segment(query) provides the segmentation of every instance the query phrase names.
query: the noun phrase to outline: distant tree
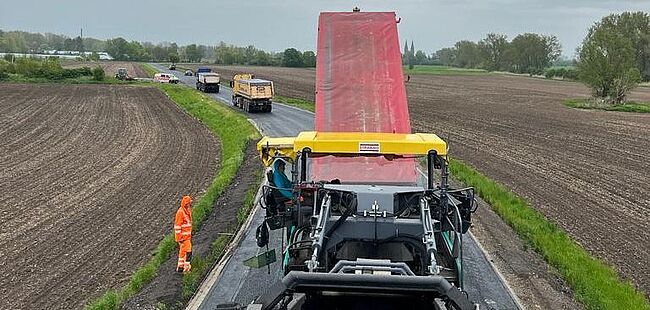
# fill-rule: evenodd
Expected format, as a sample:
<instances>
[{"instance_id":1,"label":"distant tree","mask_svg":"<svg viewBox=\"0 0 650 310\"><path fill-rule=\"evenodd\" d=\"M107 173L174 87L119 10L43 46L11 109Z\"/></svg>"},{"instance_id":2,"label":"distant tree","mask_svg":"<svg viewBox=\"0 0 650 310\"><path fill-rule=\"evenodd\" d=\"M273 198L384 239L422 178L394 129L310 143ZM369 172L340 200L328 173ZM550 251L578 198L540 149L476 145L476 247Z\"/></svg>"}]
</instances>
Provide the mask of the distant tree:
<instances>
[{"instance_id":1,"label":"distant tree","mask_svg":"<svg viewBox=\"0 0 650 310\"><path fill-rule=\"evenodd\" d=\"M253 63L255 60L255 55L257 50L253 45L249 45L243 49L243 53L244 63L247 64L253 64Z\"/></svg>"},{"instance_id":2,"label":"distant tree","mask_svg":"<svg viewBox=\"0 0 650 310\"><path fill-rule=\"evenodd\" d=\"M170 54L169 57L168 56L170 62L174 63L178 63L180 60L179 56L176 54Z\"/></svg>"},{"instance_id":3,"label":"distant tree","mask_svg":"<svg viewBox=\"0 0 650 310\"><path fill-rule=\"evenodd\" d=\"M78 51L81 53L85 52L83 41L80 36L78 36L72 40L72 44L73 48L74 51Z\"/></svg>"},{"instance_id":4,"label":"distant tree","mask_svg":"<svg viewBox=\"0 0 650 310\"><path fill-rule=\"evenodd\" d=\"M116 60L128 60L129 56L129 43L124 39L120 37L116 38L107 40L106 45L106 52L112 57Z\"/></svg>"},{"instance_id":5,"label":"distant tree","mask_svg":"<svg viewBox=\"0 0 650 310\"><path fill-rule=\"evenodd\" d=\"M143 45L139 42L135 41L132 41L127 44L127 57L129 60L138 61L146 61L151 60L151 55L147 53L147 52Z\"/></svg>"},{"instance_id":6,"label":"distant tree","mask_svg":"<svg viewBox=\"0 0 650 310\"><path fill-rule=\"evenodd\" d=\"M638 67L636 43L632 37L628 35L626 27L631 26L626 18L621 18L621 15L612 14L591 27L579 50L578 61L579 78L592 89L594 96L613 104L619 104L625 102L626 94L642 80L642 76Z\"/></svg>"},{"instance_id":7,"label":"distant tree","mask_svg":"<svg viewBox=\"0 0 650 310\"><path fill-rule=\"evenodd\" d=\"M304 62L302 56L302 55L299 51L294 48L288 48L284 51L283 56L283 66L288 67L302 67L304 66Z\"/></svg>"},{"instance_id":8,"label":"distant tree","mask_svg":"<svg viewBox=\"0 0 650 310\"><path fill-rule=\"evenodd\" d=\"M424 65L428 64L429 60L429 59L425 53L423 51L419 50L415 53L415 55L414 59L415 59L414 63L418 65Z\"/></svg>"},{"instance_id":9,"label":"distant tree","mask_svg":"<svg viewBox=\"0 0 650 310\"><path fill-rule=\"evenodd\" d=\"M402 64L404 65L408 65L409 55L410 53L408 47L408 40L405 40L404 48L402 56Z\"/></svg>"},{"instance_id":10,"label":"distant tree","mask_svg":"<svg viewBox=\"0 0 650 310\"><path fill-rule=\"evenodd\" d=\"M187 46L186 45L185 50L186 56L189 62L200 62L203 56L203 52L198 48L196 44L191 44Z\"/></svg>"},{"instance_id":11,"label":"distant tree","mask_svg":"<svg viewBox=\"0 0 650 310\"><path fill-rule=\"evenodd\" d=\"M178 46L176 43L171 43L167 49L168 56L169 55L179 55Z\"/></svg>"},{"instance_id":12,"label":"distant tree","mask_svg":"<svg viewBox=\"0 0 650 310\"><path fill-rule=\"evenodd\" d=\"M556 66L571 67L576 66L577 61L576 59L572 59L564 56L560 56L557 60L552 63L552 66Z\"/></svg>"},{"instance_id":13,"label":"distant tree","mask_svg":"<svg viewBox=\"0 0 650 310\"><path fill-rule=\"evenodd\" d=\"M635 51L635 59L639 70L644 81L650 81L650 16L647 12L625 12L621 14L612 14L604 18L601 22L603 26L611 29L621 36L630 41Z\"/></svg>"},{"instance_id":14,"label":"distant tree","mask_svg":"<svg viewBox=\"0 0 650 310\"><path fill-rule=\"evenodd\" d=\"M83 38L83 42L82 43L85 51L96 51L94 52L104 51L105 47L105 41L86 37L88 38ZM48 41L48 43L52 48L57 49L53 46L56 44L57 37L53 36L51 41L53 42Z\"/></svg>"},{"instance_id":15,"label":"distant tree","mask_svg":"<svg viewBox=\"0 0 650 310\"><path fill-rule=\"evenodd\" d=\"M437 51L436 50L436 54L437 58L441 64L446 66L450 66L454 63L456 56L456 50L453 48L443 48Z\"/></svg>"},{"instance_id":16,"label":"distant tree","mask_svg":"<svg viewBox=\"0 0 650 310\"><path fill-rule=\"evenodd\" d=\"M68 38L64 40L64 42L63 49L67 51L71 51L75 50L75 45L72 39Z\"/></svg>"},{"instance_id":17,"label":"distant tree","mask_svg":"<svg viewBox=\"0 0 650 310\"><path fill-rule=\"evenodd\" d=\"M254 56L253 64L262 66L266 66L270 65L270 59L269 54L261 50L257 50L255 53L255 58Z\"/></svg>"},{"instance_id":18,"label":"distant tree","mask_svg":"<svg viewBox=\"0 0 650 310\"><path fill-rule=\"evenodd\" d=\"M4 33L1 29L0 31L0 52L7 52L7 41L5 37L4 39Z\"/></svg>"},{"instance_id":19,"label":"distant tree","mask_svg":"<svg viewBox=\"0 0 650 310\"><path fill-rule=\"evenodd\" d=\"M542 74L547 67L561 55L561 47L558 40L555 36L548 36L531 33L526 33L519 35L512 40L508 53L508 61L512 64L512 68L516 73Z\"/></svg>"},{"instance_id":20,"label":"distant tree","mask_svg":"<svg viewBox=\"0 0 650 310\"><path fill-rule=\"evenodd\" d=\"M303 62L305 67L316 67L316 56L314 52L312 51L306 51L302 53Z\"/></svg>"},{"instance_id":21,"label":"distant tree","mask_svg":"<svg viewBox=\"0 0 650 310\"><path fill-rule=\"evenodd\" d=\"M482 61L479 49L477 43L470 41L465 40L455 43L455 58L453 62L453 66L457 67L466 68L477 68Z\"/></svg>"},{"instance_id":22,"label":"distant tree","mask_svg":"<svg viewBox=\"0 0 650 310\"><path fill-rule=\"evenodd\" d=\"M478 46L483 60L481 67L489 71L502 70L506 70L507 68L505 54L509 46L506 36L501 34L489 33L486 38L478 42Z\"/></svg>"}]
</instances>

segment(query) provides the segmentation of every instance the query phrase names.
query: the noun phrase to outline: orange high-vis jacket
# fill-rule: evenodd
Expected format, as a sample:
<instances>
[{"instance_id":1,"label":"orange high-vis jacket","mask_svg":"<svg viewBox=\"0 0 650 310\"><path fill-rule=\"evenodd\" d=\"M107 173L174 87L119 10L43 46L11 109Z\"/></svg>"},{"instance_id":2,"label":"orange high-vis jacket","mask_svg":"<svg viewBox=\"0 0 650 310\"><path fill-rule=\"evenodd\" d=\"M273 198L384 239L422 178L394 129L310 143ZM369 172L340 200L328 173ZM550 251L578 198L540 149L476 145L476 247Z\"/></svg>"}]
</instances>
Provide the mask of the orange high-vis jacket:
<instances>
[{"instance_id":1,"label":"orange high-vis jacket","mask_svg":"<svg viewBox=\"0 0 650 310\"><path fill-rule=\"evenodd\" d=\"M181 206L178 210L175 217L175 226L174 224L175 240L176 242L180 242L191 239L192 225L192 218L190 208L189 210L191 199L189 196L184 196L181 202Z\"/></svg>"}]
</instances>

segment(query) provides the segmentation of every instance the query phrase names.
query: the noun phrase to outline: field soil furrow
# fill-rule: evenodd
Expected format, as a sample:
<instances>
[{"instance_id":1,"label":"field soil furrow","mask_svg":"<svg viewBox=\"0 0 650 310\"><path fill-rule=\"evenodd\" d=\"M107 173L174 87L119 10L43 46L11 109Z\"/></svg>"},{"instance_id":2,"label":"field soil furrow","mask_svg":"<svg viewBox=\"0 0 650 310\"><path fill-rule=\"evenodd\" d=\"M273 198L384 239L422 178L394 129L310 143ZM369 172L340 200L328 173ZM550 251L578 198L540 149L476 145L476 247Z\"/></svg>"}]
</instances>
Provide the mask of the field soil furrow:
<instances>
[{"instance_id":1,"label":"field soil furrow","mask_svg":"<svg viewBox=\"0 0 650 310\"><path fill-rule=\"evenodd\" d=\"M647 154L650 149L650 114L576 110L563 106L562 101L568 98L589 97L589 90L580 83L505 75L430 75L414 74L406 85L413 131L435 132L450 142L451 155L466 162L528 200L533 207L564 229L581 245L591 253L615 267L622 277L630 280L648 296L650 292L650 211L650 161ZM253 73L258 77L274 80L278 95L314 101L315 70L303 69L209 65L227 81L233 74L241 72ZM630 100L650 103L650 88L640 87L631 93ZM198 65L181 65L194 69ZM480 242L499 242L486 240Z\"/></svg>"},{"instance_id":2,"label":"field soil furrow","mask_svg":"<svg viewBox=\"0 0 650 310\"><path fill-rule=\"evenodd\" d=\"M76 68L87 67L94 68L98 66L103 68L107 76L115 76L119 68L126 68L129 76L133 77L144 78L149 77L148 75L140 65L139 63L135 62L107 61L96 61L92 62L88 61L80 61L64 60L61 65L65 68Z\"/></svg>"},{"instance_id":3,"label":"field soil furrow","mask_svg":"<svg viewBox=\"0 0 650 310\"><path fill-rule=\"evenodd\" d=\"M182 194L200 195L212 179L218 166L219 144L208 130L181 110L157 88L99 85L4 85L0 90L0 110L5 111L8 120L6 142L0 146L0 199L5 205L0 218L3 224L0 247L6 255L0 256L0 271L4 276L0 281L0 309L78 309L107 290L126 284L132 272L147 260L163 236L171 231L173 217Z\"/></svg>"},{"instance_id":4,"label":"field soil furrow","mask_svg":"<svg viewBox=\"0 0 650 310\"><path fill-rule=\"evenodd\" d=\"M567 231L579 243L592 253L613 265L624 278L630 279L647 294L650 290L650 266L641 262L650 262L648 226L650 222L650 192L642 189L649 183L650 164L646 154L650 144L650 116L631 113L586 112L567 108L560 103L566 98L588 96L588 90L578 83L505 76L429 76L417 75L407 84L414 130L435 132L449 138L453 155L467 162L528 200L533 206ZM642 101L650 101L650 91L642 88L634 92L631 98Z\"/></svg>"}]
</instances>

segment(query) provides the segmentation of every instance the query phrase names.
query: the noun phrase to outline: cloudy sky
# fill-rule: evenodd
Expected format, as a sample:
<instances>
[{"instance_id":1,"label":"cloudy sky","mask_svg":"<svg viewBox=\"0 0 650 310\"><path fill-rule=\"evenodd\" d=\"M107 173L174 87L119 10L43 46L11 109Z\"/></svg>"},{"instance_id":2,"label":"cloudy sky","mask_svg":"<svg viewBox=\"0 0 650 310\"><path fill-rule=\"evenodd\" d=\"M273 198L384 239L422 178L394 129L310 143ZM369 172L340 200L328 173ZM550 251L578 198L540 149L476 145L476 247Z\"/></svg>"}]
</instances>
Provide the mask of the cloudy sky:
<instances>
[{"instance_id":1,"label":"cloudy sky","mask_svg":"<svg viewBox=\"0 0 650 310\"><path fill-rule=\"evenodd\" d=\"M323 11L347 11L357 5L364 11L395 11L402 21L399 25L400 40L414 40L416 48L430 53L442 47L450 46L461 39L479 40L490 32L505 33L511 40L517 33L530 32L556 35L562 43L564 56L573 56L575 49L581 42L589 26L608 14L625 11L640 11L650 12L650 0L430 0L402 0L396 1L366 0L352 1L330 0L299 0L275 1L265 0L227 1L205 0L48 0L0 0L0 30L22 30L34 32L49 32L77 36L80 28L84 28L84 35L103 39L121 36L129 40L158 42L167 41L181 44L198 43L211 45L221 41L238 45L253 45L269 51L280 51L287 47L295 47L302 50L315 49L318 12Z\"/></svg>"}]
</instances>

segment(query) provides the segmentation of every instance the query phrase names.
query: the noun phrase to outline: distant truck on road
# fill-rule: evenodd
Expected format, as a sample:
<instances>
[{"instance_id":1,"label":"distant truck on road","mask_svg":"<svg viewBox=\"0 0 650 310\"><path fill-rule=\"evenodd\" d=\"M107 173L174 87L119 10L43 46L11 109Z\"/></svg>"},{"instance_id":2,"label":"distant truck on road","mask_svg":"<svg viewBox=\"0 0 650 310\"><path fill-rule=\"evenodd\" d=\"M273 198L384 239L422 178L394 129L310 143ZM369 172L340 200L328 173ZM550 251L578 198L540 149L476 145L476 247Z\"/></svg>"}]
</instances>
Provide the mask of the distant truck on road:
<instances>
[{"instance_id":1,"label":"distant truck on road","mask_svg":"<svg viewBox=\"0 0 650 310\"><path fill-rule=\"evenodd\" d=\"M210 68L206 67L201 67L197 68L197 69L195 73L195 76L197 76L197 78L200 73L207 73L212 72Z\"/></svg>"},{"instance_id":2,"label":"distant truck on road","mask_svg":"<svg viewBox=\"0 0 650 310\"><path fill-rule=\"evenodd\" d=\"M255 79L253 75L249 74L236 74L233 78L230 84L233 90L232 101L233 105L238 107L247 112L272 112L272 100L274 93L274 89L273 82L271 81L260 79Z\"/></svg>"},{"instance_id":3,"label":"distant truck on road","mask_svg":"<svg viewBox=\"0 0 650 310\"><path fill-rule=\"evenodd\" d=\"M208 72L206 73L199 73L197 77L196 89L206 93L210 92L214 92L219 93L220 83L220 76L216 73Z\"/></svg>"}]
</instances>

